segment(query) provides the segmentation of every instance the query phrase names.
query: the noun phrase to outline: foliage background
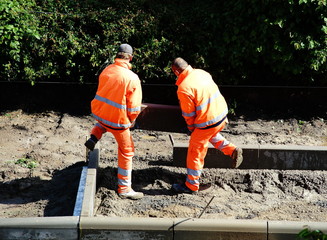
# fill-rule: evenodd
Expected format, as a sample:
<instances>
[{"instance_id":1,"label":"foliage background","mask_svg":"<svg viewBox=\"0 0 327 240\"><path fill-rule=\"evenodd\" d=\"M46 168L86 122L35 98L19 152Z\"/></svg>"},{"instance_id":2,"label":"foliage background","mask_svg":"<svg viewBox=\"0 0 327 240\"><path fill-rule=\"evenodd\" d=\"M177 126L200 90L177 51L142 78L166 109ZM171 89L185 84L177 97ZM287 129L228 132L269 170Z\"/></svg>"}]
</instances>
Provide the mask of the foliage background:
<instances>
[{"instance_id":1,"label":"foliage background","mask_svg":"<svg viewBox=\"0 0 327 240\"><path fill-rule=\"evenodd\" d=\"M119 44L126 42L134 47L133 69L144 83L174 83L175 79L170 70L170 64L173 59L180 56L189 62L193 67L202 68L210 72L217 83L221 85L264 85L327 86L326 70L327 42L327 19L326 0L236 0L232 1L212 0L201 1L193 0L174 1L170 0L109 0L105 1L95 0L80 0L76 1L64 0L0 0L0 43L1 47L0 74L0 81L28 81L33 84L42 81L52 81L85 83L97 81L96 75L103 64L112 62Z\"/></svg>"}]
</instances>

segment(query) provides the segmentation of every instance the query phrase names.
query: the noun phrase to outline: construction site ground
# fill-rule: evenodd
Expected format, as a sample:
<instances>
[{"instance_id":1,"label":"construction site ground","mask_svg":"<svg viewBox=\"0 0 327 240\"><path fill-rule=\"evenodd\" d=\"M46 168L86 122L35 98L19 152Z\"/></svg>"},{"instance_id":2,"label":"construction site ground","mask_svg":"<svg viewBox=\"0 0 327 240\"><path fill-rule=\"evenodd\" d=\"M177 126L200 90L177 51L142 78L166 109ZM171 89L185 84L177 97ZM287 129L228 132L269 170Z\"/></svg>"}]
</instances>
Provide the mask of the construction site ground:
<instances>
[{"instance_id":1,"label":"construction site ground","mask_svg":"<svg viewBox=\"0 0 327 240\"><path fill-rule=\"evenodd\" d=\"M119 198L116 192L117 180L117 145L112 135L108 132L99 143L101 151L99 163L95 204L95 216L169 218L188 218L199 217L208 202L213 199L201 218L248 219L302 221L327 221L327 171L250 169L221 169L205 168L201 179L202 183L212 183L211 188L196 195L176 194L171 190L171 184L185 181L186 169L174 167L172 157L173 147L168 134L171 134L176 141L188 142L188 136L184 134L135 129L132 133L135 144L135 157L133 161L133 188L144 193L144 198L136 201ZM95 121L89 116L75 116L65 113L52 112L26 113L21 110L0 112L0 217L11 217L71 216L73 212L81 170L85 164L86 154L84 143ZM261 118L249 119L243 116L230 118L230 123L222 133L231 142L242 145L253 144L316 146L327 146L327 119L318 118L306 120L294 118L274 119Z\"/></svg>"}]
</instances>

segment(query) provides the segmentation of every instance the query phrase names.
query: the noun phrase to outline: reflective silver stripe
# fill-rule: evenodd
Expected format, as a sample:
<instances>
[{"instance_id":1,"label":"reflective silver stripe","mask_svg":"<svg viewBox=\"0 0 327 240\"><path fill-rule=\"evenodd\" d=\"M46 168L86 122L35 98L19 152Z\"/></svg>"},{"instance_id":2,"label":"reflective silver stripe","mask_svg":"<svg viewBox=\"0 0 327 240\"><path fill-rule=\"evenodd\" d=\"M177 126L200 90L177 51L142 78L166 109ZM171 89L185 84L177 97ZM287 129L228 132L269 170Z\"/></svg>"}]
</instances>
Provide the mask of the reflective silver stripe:
<instances>
[{"instance_id":1,"label":"reflective silver stripe","mask_svg":"<svg viewBox=\"0 0 327 240\"><path fill-rule=\"evenodd\" d=\"M195 111L190 113L182 112L182 115L186 117L191 117L196 115L196 112Z\"/></svg>"},{"instance_id":2,"label":"reflective silver stripe","mask_svg":"<svg viewBox=\"0 0 327 240\"><path fill-rule=\"evenodd\" d=\"M131 184L131 176L132 170L126 170L119 167L118 168L118 174L123 175L121 176L129 177L129 179L127 180L119 179L118 177L118 184L121 185L126 186L130 186Z\"/></svg>"},{"instance_id":3,"label":"reflective silver stripe","mask_svg":"<svg viewBox=\"0 0 327 240\"><path fill-rule=\"evenodd\" d=\"M101 130L106 132L106 130L100 123L96 123L95 125L100 128L101 128Z\"/></svg>"},{"instance_id":4,"label":"reflective silver stripe","mask_svg":"<svg viewBox=\"0 0 327 240\"><path fill-rule=\"evenodd\" d=\"M187 173L188 175L197 176L199 177L201 175L202 171L203 170L195 170L187 168Z\"/></svg>"},{"instance_id":5,"label":"reflective silver stripe","mask_svg":"<svg viewBox=\"0 0 327 240\"><path fill-rule=\"evenodd\" d=\"M136 107L134 108L128 108L127 111L132 112L140 111L141 109L141 107Z\"/></svg>"},{"instance_id":6,"label":"reflective silver stripe","mask_svg":"<svg viewBox=\"0 0 327 240\"><path fill-rule=\"evenodd\" d=\"M199 180L191 180L188 178L187 177L186 181L193 185L198 185L199 184Z\"/></svg>"},{"instance_id":7,"label":"reflective silver stripe","mask_svg":"<svg viewBox=\"0 0 327 240\"><path fill-rule=\"evenodd\" d=\"M229 145L229 141L225 140L226 141L222 141L218 146L215 147L219 150L221 150L225 148Z\"/></svg>"},{"instance_id":8,"label":"reflective silver stripe","mask_svg":"<svg viewBox=\"0 0 327 240\"><path fill-rule=\"evenodd\" d=\"M213 137L212 138L210 141L212 143L216 143L224 139L224 137L219 133L217 134Z\"/></svg>"},{"instance_id":9,"label":"reflective silver stripe","mask_svg":"<svg viewBox=\"0 0 327 240\"><path fill-rule=\"evenodd\" d=\"M126 180L118 179L118 185L129 186L131 185L131 180Z\"/></svg>"},{"instance_id":10,"label":"reflective silver stripe","mask_svg":"<svg viewBox=\"0 0 327 240\"><path fill-rule=\"evenodd\" d=\"M227 115L228 111L227 107L220 115L213 119L203 123L199 124L194 124L194 126L199 128L208 126L213 124L219 121Z\"/></svg>"},{"instance_id":11,"label":"reflective silver stripe","mask_svg":"<svg viewBox=\"0 0 327 240\"><path fill-rule=\"evenodd\" d=\"M120 124L114 123L99 117L99 116L96 115L92 113L92 116L96 119L102 122L107 125L114 127L121 128L127 128L131 126L131 123L127 124Z\"/></svg>"},{"instance_id":12,"label":"reflective silver stripe","mask_svg":"<svg viewBox=\"0 0 327 240\"><path fill-rule=\"evenodd\" d=\"M217 149L221 150L223 149L231 143L223 137L220 133L216 134L210 141L210 143L212 143ZM218 143L220 142L220 143L217 147L216 144Z\"/></svg>"},{"instance_id":13,"label":"reflective silver stripe","mask_svg":"<svg viewBox=\"0 0 327 240\"><path fill-rule=\"evenodd\" d=\"M119 167L118 168L118 174L125 176L131 176L131 174L132 170L126 170Z\"/></svg>"},{"instance_id":14,"label":"reflective silver stripe","mask_svg":"<svg viewBox=\"0 0 327 240\"><path fill-rule=\"evenodd\" d=\"M141 109L141 107L129 108L126 107L126 105L123 105L110 100L106 98L102 97L98 95L97 96L96 94L95 99L112 106L117 108L120 109L126 110L127 108L127 111L131 112L140 111Z\"/></svg>"},{"instance_id":15,"label":"reflective silver stripe","mask_svg":"<svg viewBox=\"0 0 327 240\"><path fill-rule=\"evenodd\" d=\"M196 107L196 111L202 110L205 106L212 102L213 102L213 100L217 98L217 97L221 95L219 91L219 89L217 92L204 103Z\"/></svg>"},{"instance_id":16,"label":"reflective silver stripe","mask_svg":"<svg viewBox=\"0 0 327 240\"><path fill-rule=\"evenodd\" d=\"M187 113L182 111L182 115L186 117L192 117L196 115L196 111L198 111L201 110L210 103L213 102L214 99L218 98L221 94L219 90L217 92L204 103L198 106L196 106L196 109L197 110L190 113ZM212 123L211 124L212 124L216 122L221 119L218 119L218 120ZM206 125L210 125L210 124L206 124ZM194 125L197 127L199 126ZM190 127L192 127L191 125Z\"/></svg>"},{"instance_id":17,"label":"reflective silver stripe","mask_svg":"<svg viewBox=\"0 0 327 240\"><path fill-rule=\"evenodd\" d=\"M102 97L98 95L97 96L96 94L95 99L107 104L120 109L126 110L126 105L123 105L110 100L106 98Z\"/></svg>"}]
</instances>

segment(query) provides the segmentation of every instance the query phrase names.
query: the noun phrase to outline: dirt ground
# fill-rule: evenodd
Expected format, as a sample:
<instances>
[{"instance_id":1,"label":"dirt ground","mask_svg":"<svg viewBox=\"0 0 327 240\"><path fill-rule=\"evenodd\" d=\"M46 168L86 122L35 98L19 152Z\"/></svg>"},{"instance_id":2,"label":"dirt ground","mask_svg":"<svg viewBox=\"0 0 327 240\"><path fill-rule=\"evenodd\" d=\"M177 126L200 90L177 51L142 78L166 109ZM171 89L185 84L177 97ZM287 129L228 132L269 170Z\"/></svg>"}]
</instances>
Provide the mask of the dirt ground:
<instances>
[{"instance_id":1,"label":"dirt ground","mask_svg":"<svg viewBox=\"0 0 327 240\"><path fill-rule=\"evenodd\" d=\"M184 182L186 170L172 166L172 156L173 150L169 135L170 133L176 141L188 141L187 134L171 133L136 129L132 132L136 150L136 155L133 162L133 189L144 192L145 198L136 201L120 199L115 192L117 183L117 163L116 158L117 146L111 134L106 134L100 142L101 150L95 206L96 216L143 217L165 218L186 217L199 217L208 202L213 200L200 218L248 219L306 221L327 221L327 171L309 171L214 169L205 168L201 181L213 183L213 187L196 195L174 194L170 187L174 182ZM85 149L83 145L95 121L89 116L75 116L55 112L25 113L21 110L0 112L0 217L69 216L73 214L74 207L81 169L85 163ZM327 119L315 118L310 120L290 119L266 120L260 119L246 120L242 116L232 120L222 134L229 140L236 144L258 144L327 146Z\"/></svg>"}]
</instances>

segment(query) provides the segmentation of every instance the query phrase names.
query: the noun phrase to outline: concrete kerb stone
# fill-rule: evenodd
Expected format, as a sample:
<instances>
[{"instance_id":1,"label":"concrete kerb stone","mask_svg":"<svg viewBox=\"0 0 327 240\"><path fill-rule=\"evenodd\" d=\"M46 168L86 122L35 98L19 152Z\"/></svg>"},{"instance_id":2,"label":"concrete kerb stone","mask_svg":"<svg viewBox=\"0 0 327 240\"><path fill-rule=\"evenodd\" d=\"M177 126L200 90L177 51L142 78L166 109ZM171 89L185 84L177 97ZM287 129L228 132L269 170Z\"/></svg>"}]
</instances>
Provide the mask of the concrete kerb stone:
<instances>
[{"instance_id":1,"label":"concrete kerb stone","mask_svg":"<svg viewBox=\"0 0 327 240\"><path fill-rule=\"evenodd\" d=\"M298 236L299 232L306 228L313 230L327 231L327 227L325 223L315 222L301 222L279 221L250 220L215 219L179 218L172 219L166 218L136 218L114 217L81 217L80 222L80 240L95 239L134 239L138 240L155 239L159 239L186 240L191 238L197 240L202 240L225 239L236 240L240 239L245 240L294 240Z\"/></svg>"},{"instance_id":2,"label":"concrete kerb stone","mask_svg":"<svg viewBox=\"0 0 327 240\"><path fill-rule=\"evenodd\" d=\"M327 146L300 146L280 145L274 146L268 145L264 145L259 148L260 169L261 168L291 170L327 170Z\"/></svg>"},{"instance_id":3,"label":"concrete kerb stone","mask_svg":"<svg viewBox=\"0 0 327 240\"><path fill-rule=\"evenodd\" d=\"M239 145L243 150L243 162L239 169L263 169L300 170L327 170L327 147L323 146L296 146L274 145ZM231 168L231 158L223 154L211 145L210 144L205 160L205 168ZM174 142L173 149L173 166L186 167L186 161L187 151L189 144L180 142Z\"/></svg>"},{"instance_id":4,"label":"concrete kerb stone","mask_svg":"<svg viewBox=\"0 0 327 240\"><path fill-rule=\"evenodd\" d=\"M113 217L81 217L80 222L80 240L93 239L131 239L135 240L158 239L174 239L173 234L173 230L172 226L174 225L172 219L156 218L157 219L149 218L135 218Z\"/></svg>"},{"instance_id":5,"label":"concrete kerb stone","mask_svg":"<svg viewBox=\"0 0 327 240\"><path fill-rule=\"evenodd\" d=\"M31 239L38 240L58 239L73 240L78 240L78 231L79 217L75 216L76 217L44 217L40 218L36 217L28 218L0 218L0 240L27 240Z\"/></svg>"},{"instance_id":6,"label":"concrete kerb stone","mask_svg":"<svg viewBox=\"0 0 327 240\"><path fill-rule=\"evenodd\" d=\"M87 153L87 166L84 166L82 170L78 189L73 216L93 216L94 201L96 188L96 176L99 159L100 157L99 148L97 148L92 151Z\"/></svg>"},{"instance_id":7,"label":"concrete kerb stone","mask_svg":"<svg viewBox=\"0 0 327 240\"><path fill-rule=\"evenodd\" d=\"M232 164L232 161L230 157L225 155L220 151L216 149L210 144L208 148L207 154L205 158L205 163L204 167L209 168L230 168ZM257 169L259 166L259 145L246 145L242 146L243 151L243 156L244 160L240 168L245 169ZM186 167L186 160L187 152L189 144L187 143L174 141L173 150L173 165L179 167Z\"/></svg>"},{"instance_id":8,"label":"concrete kerb stone","mask_svg":"<svg viewBox=\"0 0 327 240\"><path fill-rule=\"evenodd\" d=\"M94 215L94 205L96 189L96 185L97 169L100 157L100 152L99 148L96 148L92 151L90 151L89 156L88 168L87 170L85 184L85 188L84 192L82 205L81 214L80 216L91 217Z\"/></svg>"},{"instance_id":9,"label":"concrete kerb stone","mask_svg":"<svg viewBox=\"0 0 327 240\"><path fill-rule=\"evenodd\" d=\"M174 239L205 239L231 239L254 240L267 240L267 221L240 220L214 219L174 219L175 224L174 227Z\"/></svg>"},{"instance_id":10,"label":"concrete kerb stone","mask_svg":"<svg viewBox=\"0 0 327 240\"><path fill-rule=\"evenodd\" d=\"M86 178L88 167L86 166L85 165L82 169L80 179L78 188L75 203L73 214L73 216L80 216L82 211L83 200L84 196L86 182Z\"/></svg>"},{"instance_id":11,"label":"concrete kerb stone","mask_svg":"<svg viewBox=\"0 0 327 240\"><path fill-rule=\"evenodd\" d=\"M327 224L324 222L302 222L282 221L269 221L268 224L268 238L266 239L273 240L294 240L300 231L307 228L308 229L312 231L315 230L319 230L325 233L326 235L327 231Z\"/></svg>"},{"instance_id":12,"label":"concrete kerb stone","mask_svg":"<svg viewBox=\"0 0 327 240\"><path fill-rule=\"evenodd\" d=\"M327 227L326 223L318 222L301 222L279 221L230 220L222 219L196 219L192 218L184 219L146 218L94 217L49 217L45 218L0 218L0 239L5 240L23 240L28 239L41 240L56 239L75 240L79 239L83 240L90 239L145 239L188 239L191 237L196 240L217 239L228 239L259 240L263 239L278 240L294 240L300 231L306 228L310 230L319 230L325 233L327 232Z\"/></svg>"}]
</instances>

